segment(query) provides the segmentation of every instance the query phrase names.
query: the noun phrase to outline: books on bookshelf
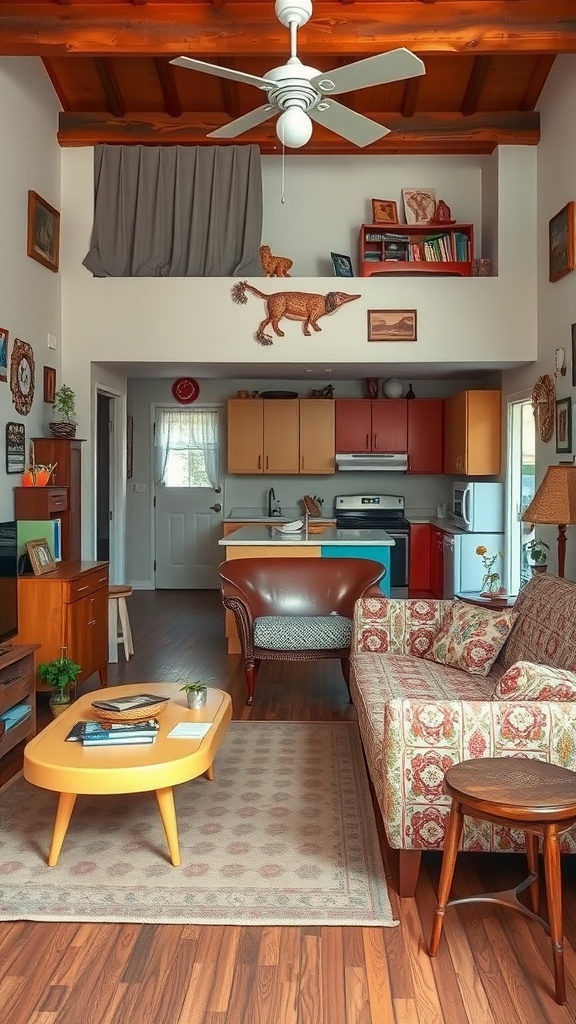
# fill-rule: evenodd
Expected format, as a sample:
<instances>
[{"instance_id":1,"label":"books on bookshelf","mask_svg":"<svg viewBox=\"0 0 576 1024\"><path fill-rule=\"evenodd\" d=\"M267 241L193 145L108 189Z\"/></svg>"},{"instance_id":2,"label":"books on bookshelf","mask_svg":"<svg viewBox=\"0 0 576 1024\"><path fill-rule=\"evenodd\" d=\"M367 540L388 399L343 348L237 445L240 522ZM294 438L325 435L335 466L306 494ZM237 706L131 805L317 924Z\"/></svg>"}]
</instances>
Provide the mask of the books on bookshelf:
<instances>
[{"instance_id":1,"label":"books on bookshelf","mask_svg":"<svg viewBox=\"0 0 576 1024\"><path fill-rule=\"evenodd\" d=\"M79 742L84 746L110 745L150 744L155 741L159 726L157 719L153 718L133 723L114 723L104 724L93 721L82 721L75 723L66 737L66 741Z\"/></svg>"}]
</instances>

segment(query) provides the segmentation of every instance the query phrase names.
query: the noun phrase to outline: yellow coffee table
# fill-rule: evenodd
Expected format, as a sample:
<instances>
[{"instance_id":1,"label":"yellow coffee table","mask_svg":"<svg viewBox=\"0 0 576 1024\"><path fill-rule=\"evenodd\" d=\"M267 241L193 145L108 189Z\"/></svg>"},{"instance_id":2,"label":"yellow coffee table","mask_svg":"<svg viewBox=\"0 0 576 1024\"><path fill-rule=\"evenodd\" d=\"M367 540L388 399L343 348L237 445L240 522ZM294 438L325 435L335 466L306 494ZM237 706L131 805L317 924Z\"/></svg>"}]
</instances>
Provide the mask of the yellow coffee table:
<instances>
[{"instance_id":1,"label":"yellow coffee table","mask_svg":"<svg viewBox=\"0 0 576 1024\"><path fill-rule=\"evenodd\" d=\"M97 719L90 704L100 696L96 691L80 698L25 746L23 773L28 782L60 794L48 859L48 866L56 866L78 794L105 795L155 791L173 865L181 865L173 791L173 787L204 774L209 780L213 779L213 762L232 716L232 703L229 694L217 688L208 688L207 706L199 710L188 710L185 694L179 691L178 684L142 682L105 690L106 699L145 692L170 697L170 702L158 717L159 733L153 744L107 746L87 748L78 742L66 742L65 738L76 721ZM183 721L212 723L203 739L168 738L168 734L176 724Z\"/></svg>"}]
</instances>

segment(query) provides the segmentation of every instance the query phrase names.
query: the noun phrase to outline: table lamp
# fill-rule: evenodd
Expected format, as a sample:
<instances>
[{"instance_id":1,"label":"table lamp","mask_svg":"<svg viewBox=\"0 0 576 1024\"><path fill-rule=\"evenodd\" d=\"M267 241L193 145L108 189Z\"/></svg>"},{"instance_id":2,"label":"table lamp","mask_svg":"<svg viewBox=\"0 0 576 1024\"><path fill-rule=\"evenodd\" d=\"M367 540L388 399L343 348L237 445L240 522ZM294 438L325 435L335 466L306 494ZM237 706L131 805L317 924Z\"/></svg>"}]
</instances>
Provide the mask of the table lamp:
<instances>
[{"instance_id":1,"label":"table lamp","mask_svg":"<svg viewBox=\"0 0 576 1024\"><path fill-rule=\"evenodd\" d=\"M558 575L563 578L564 572L566 541L566 525L576 524L576 465L554 465L549 467L531 502L521 515L521 521L545 525L558 525Z\"/></svg>"}]
</instances>

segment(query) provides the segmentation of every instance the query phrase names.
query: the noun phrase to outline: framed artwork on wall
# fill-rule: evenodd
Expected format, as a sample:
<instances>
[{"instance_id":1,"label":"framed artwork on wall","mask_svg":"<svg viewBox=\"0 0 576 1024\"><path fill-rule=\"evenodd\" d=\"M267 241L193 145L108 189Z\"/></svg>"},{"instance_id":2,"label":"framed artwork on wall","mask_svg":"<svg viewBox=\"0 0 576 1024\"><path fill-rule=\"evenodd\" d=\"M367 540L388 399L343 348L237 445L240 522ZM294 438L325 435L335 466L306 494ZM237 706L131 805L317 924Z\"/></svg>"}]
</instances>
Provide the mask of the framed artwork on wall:
<instances>
[{"instance_id":1,"label":"framed artwork on wall","mask_svg":"<svg viewBox=\"0 0 576 1024\"><path fill-rule=\"evenodd\" d=\"M411 342L417 340L416 324L417 310L368 310L368 342L397 341L407 341Z\"/></svg>"},{"instance_id":2,"label":"framed artwork on wall","mask_svg":"<svg viewBox=\"0 0 576 1024\"><path fill-rule=\"evenodd\" d=\"M572 362L571 366L572 378L572 386L576 388L576 323L571 325L571 358Z\"/></svg>"},{"instance_id":3,"label":"framed artwork on wall","mask_svg":"<svg viewBox=\"0 0 576 1024\"><path fill-rule=\"evenodd\" d=\"M60 213L35 192L30 190L28 194L28 220L27 243L27 255L54 272L59 270Z\"/></svg>"},{"instance_id":4,"label":"framed artwork on wall","mask_svg":"<svg viewBox=\"0 0 576 1024\"><path fill-rule=\"evenodd\" d=\"M55 400L56 384L56 370L52 367L44 366L43 370L44 376L44 392L43 399L45 403L54 404Z\"/></svg>"},{"instance_id":5,"label":"framed artwork on wall","mask_svg":"<svg viewBox=\"0 0 576 1024\"><path fill-rule=\"evenodd\" d=\"M558 281L574 269L574 202L568 202L549 222L549 278L550 282Z\"/></svg>"},{"instance_id":6,"label":"framed artwork on wall","mask_svg":"<svg viewBox=\"0 0 576 1024\"><path fill-rule=\"evenodd\" d=\"M569 453L570 454L572 450L571 398L564 398L556 402L555 413L556 453Z\"/></svg>"},{"instance_id":7,"label":"framed artwork on wall","mask_svg":"<svg viewBox=\"0 0 576 1024\"><path fill-rule=\"evenodd\" d=\"M8 329L0 328L0 381L6 382L8 378L8 344L9 334Z\"/></svg>"}]
</instances>

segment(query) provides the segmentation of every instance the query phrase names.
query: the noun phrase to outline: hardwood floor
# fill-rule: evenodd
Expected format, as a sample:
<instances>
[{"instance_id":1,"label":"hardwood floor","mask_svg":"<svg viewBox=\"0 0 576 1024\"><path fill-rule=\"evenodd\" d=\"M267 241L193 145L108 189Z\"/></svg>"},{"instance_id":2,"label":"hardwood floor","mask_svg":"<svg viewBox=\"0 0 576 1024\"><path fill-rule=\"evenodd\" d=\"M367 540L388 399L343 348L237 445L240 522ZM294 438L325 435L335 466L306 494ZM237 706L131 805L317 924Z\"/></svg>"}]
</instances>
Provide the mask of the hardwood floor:
<instances>
[{"instance_id":1,"label":"hardwood floor","mask_svg":"<svg viewBox=\"0 0 576 1024\"><path fill-rule=\"evenodd\" d=\"M338 1024L574 1024L576 1017L576 876L574 858L563 858L565 946L568 1006L560 1007L554 1002L550 942L544 930L517 914L482 905L448 911L438 957L431 961L426 953L439 874L440 855L426 853L415 900L398 900L391 885L392 905L401 925L391 929L324 927L224 927L57 924L19 922L0 924L0 1004L4 1021L16 1024ZM135 592L128 602L136 653L132 659L109 668L109 683L211 677L234 697L235 719L336 720L355 718L337 662L262 664L253 707L247 708L239 657L225 654L223 613L217 592ZM460 855L454 888L458 895L515 885L523 875L523 859L515 856L466 854ZM46 699L41 697L40 725L47 721ZM16 756L3 771L4 777L19 768ZM387 858L392 879L395 868L393 855Z\"/></svg>"}]
</instances>

